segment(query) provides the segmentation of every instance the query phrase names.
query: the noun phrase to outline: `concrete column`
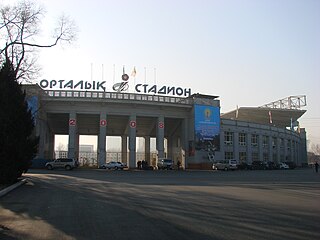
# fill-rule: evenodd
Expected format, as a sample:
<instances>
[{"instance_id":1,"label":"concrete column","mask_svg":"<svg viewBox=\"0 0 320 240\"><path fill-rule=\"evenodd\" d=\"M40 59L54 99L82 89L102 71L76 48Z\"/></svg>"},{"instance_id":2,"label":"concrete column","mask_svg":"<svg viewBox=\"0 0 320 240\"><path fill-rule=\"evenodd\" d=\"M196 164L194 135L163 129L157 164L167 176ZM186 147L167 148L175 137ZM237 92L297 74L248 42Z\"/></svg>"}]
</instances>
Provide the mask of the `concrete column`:
<instances>
[{"instance_id":1,"label":"concrete column","mask_svg":"<svg viewBox=\"0 0 320 240\"><path fill-rule=\"evenodd\" d=\"M175 141L176 141L175 137L171 136L167 138L167 157L171 159L175 162L176 162L176 160L174 156L174 150L176 146L175 145Z\"/></svg>"},{"instance_id":2,"label":"concrete column","mask_svg":"<svg viewBox=\"0 0 320 240\"><path fill-rule=\"evenodd\" d=\"M272 161L270 162L274 161L273 156L273 151L272 140L272 136L269 136L269 146L268 147L269 151L268 149L269 153L269 161Z\"/></svg>"},{"instance_id":3,"label":"concrete column","mask_svg":"<svg viewBox=\"0 0 320 240\"><path fill-rule=\"evenodd\" d=\"M151 165L150 156L150 136L146 136L144 137L145 141L145 161L147 162L149 166Z\"/></svg>"},{"instance_id":4,"label":"concrete column","mask_svg":"<svg viewBox=\"0 0 320 240\"><path fill-rule=\"evenodd\" d=\"M247 163L250 164L252 163L252 148L251 139L252 135L253 134L249 133L248 132L246 140L247 150Z\"/></svg>"},{"instance_id":5,"label":"concrete column","mask_svg":"<svg viewBox=\"0 0 320 240\"><path fill-rule=\"evenodd\" d=\"M276 155L277 153L277 158L275 162L278 163L280 162L280 158L281 148L281 143L280 145L281 141L281 138L277 137L276 148L277 152Z\"/></svg>"},{"instance_id":6,"label":"concrete column","mask_svg":"<svg viewBox=\"0 0 320 240\"><path fill-rule=\"evenodd\" d=\"M293 162L294 162L294 154L293 147L294 149L293 145L294 147L294 143L293 139L290 139L290 153L291 157L290 161Z\"/></svg>"},{"instance_id":7,"label":"concrete column","mask_svg":"<svg viewBox=\"0 0 320 240\"><path fill-rule=\"evenodd\" d=\"M286 139L284 139L284 161L287 161L288 149L288 140Z\"/></svg>"},{"instance_id":8,"label":"concrete column","mask_svg":"<svg viewBox=\"0 0 320 240\"><path fill-rule=\"evenodd\" d=\"M128 167L129 163L128 165L128 160L127 156L128 150L127 146L128 144L127 137L128 136L124 135L122 136L121 137L121 148L122 162L127 164Z\"/></svg>"},{"instance_id":9,"label":"concrete column","mask_svg":"<svg viewBox=\"0 0 320 240\"><path fill-rule=\"evenodd\" d=\"M101 112L100 115L99 127L98 144L98 167L105 163L106 161L106 143L107 125L107 119L106 112Z\"/></svg>"},{"instance_id":10,"label":"concrete column","mask_svg":"<svg viewBox=\"0 0 320 240\"><path fill-rule=\"evenodd\" d=\"M297 140L294 142L295 146L295 159L294 161L297 165L298 163L298 157L299 159L298 149L299 145Z\"/></svg>"},{"instance_id":11,"label":"concrete column","mask_svg":"<svg viewBox=\"0 0 320 240\"><path fill-rule=\"evenodd\" d=\"M48 147L49 159L51 159L55 157L54 145L55 143L55 138L54 134L50 131L49 132L49 138Z\"/></svg>"},{"instance_id":12,"label":"concrete column","mask_svg":"<svg viewBox=\"0 0 320 240\"><path fill-rule=\"evenodd\" d=\"M258 135L258 150L259 160L262 161L263 161L263 154L264 150L263 145L263 135Z\"/></svg>"},{"instance_id":13,"label":"concrete column","mask_svg":"<svg viewBox=\"0 0 320 240\"><path fill-rule=\"evenodd\" d=\"M164 116L160 116L158 117L157 126L156 143L158 154L158 158L164 158L164 125Z\"/></svg>"},{"instance_id":14,"label":"concrete column","mask_svg":"<svg viewBox=\"0 0 320 240\"><path fill-rule=\"evenodd\" d=\"M129 162L128 167L132 169L136 167L136 128L137 124L136 119L136 115L131 115L129 118Z\"/></svg>"},{"instance_id":15,"label":"concrete column","mask_svg":"<svg viewBox=\"0 0 320 240\"><path fill-rule=\"evenodd\" d=\"M188 119L184 119L182 120L181 135L181 166L184 168L186 168L187 164L188 154L189 148L188 144L189 134ZM192 126L193 128L195 127L193 126Z\"/></svg>"},{"instance_id":16,"label":"concrete column","mask_svg":"<svg viewBox=\"0 0 320 240\"><path fill-rule=\"evenodd\" d=\"M224 154L225 150L224 137L224 131L221 127L220 134L220 145L221 159L218 160L220 160L224 159L225 153Z\"/></svg>"},{"instance_id":17,"label":"concrete column","mask_svg":"<svg viewBox=\"0 0 320 240\"><path fill-rule=\"evenodd\" d=\"M234 159L236 159L239 163L240 158L239 160L239 134L238 132L234 132L233 150L233 155Z\"/></svg>"},{"instance_id":18,"label":"concrete column","mask_svg":"<svg viewBox=\"0 0 320 240\"><path fill-rule=\"evenodd\" d=\"M75 159L76 157L76 153L75 155L76 150L76 146L77 128L77 119L76 112L72 112L70 113L69 114L69 133L68 150L68 158L72 158Z\"/></svg>"},{"instance_id":19,"label":"concrete column","mask_svg":"<svg viewBox=\"0 0 320 240\"><path fill-rule=\"evenodd\" d=\"M79 156L80 152L79 148L80 136L78 132L76 133L75 146L75 159L79 160Z\"/></svg>"},{"instance_id":20,"label":"concrete column","mask_svg":"<svg viewBox=\"0 0 320 240\"><path fill-rule=\"evenodd\" d=\"M38 119L37 129L36 133L39 137L40 136L39 142L38 153L38 158L42 159L45 158L45 143L47 131L46 129L47 129L46 125L47 121L47 116L45 116L44 119Z\"/></svg>"}]
</instances>

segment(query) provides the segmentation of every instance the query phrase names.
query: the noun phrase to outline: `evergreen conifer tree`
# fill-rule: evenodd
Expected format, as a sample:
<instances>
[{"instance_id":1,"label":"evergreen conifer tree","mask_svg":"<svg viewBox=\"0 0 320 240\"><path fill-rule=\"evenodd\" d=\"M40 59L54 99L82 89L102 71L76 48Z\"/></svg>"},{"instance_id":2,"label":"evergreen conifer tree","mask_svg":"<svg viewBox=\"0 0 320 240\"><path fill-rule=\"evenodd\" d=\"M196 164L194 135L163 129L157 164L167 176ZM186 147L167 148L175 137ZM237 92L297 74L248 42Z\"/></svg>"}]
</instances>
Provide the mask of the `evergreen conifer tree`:
<instances>
[{"instance_id":1,"label":"evergreen conifer tree","mask_svg":"<svg viewBox=\"0 0 320 240\"><path fill-rule=\"evenodd\" d=\"M21 86L16 80L15 72L13 66L9 60L6 60L0 70L0 183L11 183L16 181L22 174L22 173L27 171L31 164L31 162L37 150L38 138L34 137L32 134L34 127L34 123L31 111L28 107L25 97L25 93L22 91Z\"/></svg>"}]
</instances>

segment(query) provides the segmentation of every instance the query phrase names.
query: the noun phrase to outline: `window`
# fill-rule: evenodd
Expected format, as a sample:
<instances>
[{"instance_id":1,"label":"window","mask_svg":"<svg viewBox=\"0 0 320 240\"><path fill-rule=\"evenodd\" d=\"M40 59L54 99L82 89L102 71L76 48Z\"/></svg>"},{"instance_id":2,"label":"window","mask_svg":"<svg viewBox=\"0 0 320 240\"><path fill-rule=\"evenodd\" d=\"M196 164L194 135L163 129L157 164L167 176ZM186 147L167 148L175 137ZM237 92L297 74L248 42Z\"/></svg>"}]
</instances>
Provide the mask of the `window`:
<instances>
[{"instance_id":1,"label":"window","mask_svg":"<svg viewBox=\"0 0 320 240\"><path fill-rule=\"evenodd\" d=\"M284 148L284 139L282 137L280 140L280 147L283 148Z\"/></svg>"},{"instance_id":2,"label":"window","mask_svg":"<svg viewBox=\"0 0 320 240\"><path fill-rule=\"evenodd\" d=\"M278 162L277 155L275 152L273 155L273 160L274 162Z\"/></svg>"},{"instance_id":3,"label":"window","mask_svg":"<svg viewBox=\"0 0 320 240\"><path fill-rule=\"evenodd\" d=\"M291 140L287 140L287 150L290 151L291 149L291 145L292 141Z\"/></svg>"},{"instance_id":4,"label":"window","mask_svg":"<svg viewBox=\"0 0 320 240\"><path fill-rule=\"evenodd\" d=\"M242 146L246 146L246 134L244 133L239 133L239 145Z\"/></svg>"},{"instance_id":5,"label":"window","mask_svg":"<svg viewBox=\"0 0 320 240\"><path fill-rule=\"evenodd\" d=\"M240 164L242 162L246 162L247 161L246 156L246 152L239 152L239 156Z\"/></svg>"},{"instance_id":6,"label":"window","mask_svg":"<svg viewBox=\"0 0 320 240\"><path fill-rule=\"evenodd\" d=\"M269 146L269 137L267 136L263 136L263 147L266 148Z\"/></svg>"},{"instance_id":7,"label":"window","mask_svg":"<svg viewBox=\"0 0 320 240\"><path fill-rule=\"evenodd\" d=\"M252 134L251 139L251 145L257 147L258 145L258 135L254 134Z\"/></svg>"},{"instance_id":8,"label":"window","mask_svg":"<svg viewBox=\"0 0 320 240\"><path fill-rule=\"evenodd\" d=\"M227 145L233 145L233 133L231 132L224 132L224 144Z\"/></svg>"},{"instance_id":9,"label":"window","mask_svg":"<svg viewBox=\"0 0 320 240\"><path fill-rule=\"evenodd\" d=\"M267 153L263 153L263 160L264 162L268 162L269 160L269 154Z\"/></svg>"},{"instance_id":10,"label":"window","mask_svg":"<svg viewBox=\"0 0 320 240\"><path fill-rule=\"evenodd\" d=\"M277 138L273 137L272 138L272 147L275 148L276 148L277 142Z\"/></svg>"},{"instance_id":11,"label":"window","mask_svg":"<svg viewBox=\"0 0 320 240\"><path fill-rule=\"evenodd\" d=\"M225 152L225 158L226 160L233 159L233 152Z\"/></svg>"},{"instance_id":12,"label":"window","mask_svg":"<svg viewBox=\"0 0 320 240\"><path fill-rule=\"evenodd\" d=\"M252 161L259 161L259 154L256 152L252 152Z\"/></svg>"}]
</instances>

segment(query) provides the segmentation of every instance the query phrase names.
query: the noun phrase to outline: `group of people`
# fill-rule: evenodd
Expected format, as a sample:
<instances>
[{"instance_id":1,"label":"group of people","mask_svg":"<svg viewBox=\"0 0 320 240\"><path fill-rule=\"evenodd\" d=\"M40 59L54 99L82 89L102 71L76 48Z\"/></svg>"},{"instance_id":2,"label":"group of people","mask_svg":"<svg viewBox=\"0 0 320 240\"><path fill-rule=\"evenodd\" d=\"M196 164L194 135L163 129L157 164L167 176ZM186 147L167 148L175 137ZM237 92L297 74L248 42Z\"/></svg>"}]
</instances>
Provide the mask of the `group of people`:
<instances>
[{"instance_id":1,"label":"group of people","mask_svg":"<svg viewBox=\"0 0 320 240\"><path fill-rule=\"evenodd\" d=\"M140 159L137 163L138 169L145 170L147 170L149 167L148 162L144 160L140 161Z\"/></svg>"},{"instance_id":2,"label":"group of people","mask_svg":"<svg viewBox=\"0 0 320 240\"><path fill-rule=\"evenodd\" d=\"M150 167L147 161L144 160L140 161L140 159L137 163L137 165L138 169L143 170L149 170L150 168ZM178 159L177 164L177 170L179 170L183 167L181 167L181 163Z\"/></svg>"}]
</instances>

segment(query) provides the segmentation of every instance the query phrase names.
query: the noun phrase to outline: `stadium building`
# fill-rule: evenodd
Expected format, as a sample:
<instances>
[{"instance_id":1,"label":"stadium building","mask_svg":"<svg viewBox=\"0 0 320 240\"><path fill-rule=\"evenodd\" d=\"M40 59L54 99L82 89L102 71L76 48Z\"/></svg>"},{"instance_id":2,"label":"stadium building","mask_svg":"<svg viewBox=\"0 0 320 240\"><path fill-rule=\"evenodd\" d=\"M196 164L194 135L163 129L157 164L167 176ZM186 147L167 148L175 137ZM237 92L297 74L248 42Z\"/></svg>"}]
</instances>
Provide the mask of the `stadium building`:
<instances>
[{"instance_id":1,"label":"stadium building","mask_svg":"<svg viewBox=\"0 0 320 240\"><path fill-rule=\"evenodd\" d=\"M220 114L220 101L217 96L198 94L192 94L190 89L177 88L164 86L160 87L137 84L135 93L125 92L126 86L120 83L113 88L114 92L101 91L103 84L95 83L60 84L61 88L67 86L66 89L50 89L54 83L45 80L39 85L24 85L27 95L29 105L33 113L36 127L35 134L40 136L39 149L36 161L55 158L55 135L68 135L68 146L67 157L79 159L79 135L94 135L98 138L96 158L96 167L109 160L106 148L108 136L121 136L121 161L127 164L130 169L137 167L137 137L144 137L144 160L154 167L158 158L171 158L176 164L179 160L184 168L203 169L210 169L213 162L226 159L235 159L239 162L251 163L253 161L271 161L277 163L287 161L293 162L299 166L307 163L306 136L305 130L299 126L298 120L306 111L300 109L307 104L305 96L290 97L261 107L241 107L224 114ZM152 154L150 147L150 138L156 138L156 154ZM78 86L80 90L70 88ZM88 91L89 87L96 91Z\"/></svg>"}]
</instances>

